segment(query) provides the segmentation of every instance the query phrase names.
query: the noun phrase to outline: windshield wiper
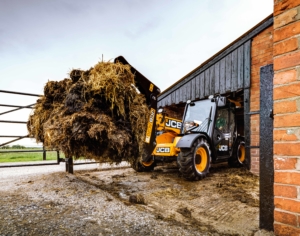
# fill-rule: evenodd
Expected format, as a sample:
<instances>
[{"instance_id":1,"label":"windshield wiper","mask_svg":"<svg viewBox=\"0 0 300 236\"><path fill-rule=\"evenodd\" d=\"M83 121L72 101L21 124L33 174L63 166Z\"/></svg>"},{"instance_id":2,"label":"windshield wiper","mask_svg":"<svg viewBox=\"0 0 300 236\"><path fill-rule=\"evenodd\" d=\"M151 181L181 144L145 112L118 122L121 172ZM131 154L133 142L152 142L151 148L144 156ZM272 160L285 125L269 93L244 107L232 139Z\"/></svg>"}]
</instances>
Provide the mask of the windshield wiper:
<instances>
[{"instance_id":1,"label":"windshield wiper","mask_svg":"<svg viewBox=\"0 0 300 236\"><path fill-rule=\"evenodd\" d=\"M211 121L209 117L207 118L199 125L195 126L191 128L186 131L187 132L197 129L196 131L201 132L205 131L206 128L208 131L208 127L210 122Z\"/></svg>"},{"instance_id":2,"label":"windshield wiper","mask_svg":"<svg viewBox=\"0 0 300 236\"><path fill-rule=\"evenodd\" d=\"M210 113L208 118L209 120L209 122L207 126L207 131L206 132L208 133L209 126L211 121L212 107L210 109Z\"/></svg>"},{"instance_id":3,"label":"windshield wiper","mask_svg":"<svg viewBox=\"0 0 300 236\"><path fill-rule=\"evenodd\" d=\"M191 131L199 127L199 125L195 125L195 126L191 128L186 131L187 132ZM201 123L200 127L202 125Z\"/></svg>"}]
</instances>

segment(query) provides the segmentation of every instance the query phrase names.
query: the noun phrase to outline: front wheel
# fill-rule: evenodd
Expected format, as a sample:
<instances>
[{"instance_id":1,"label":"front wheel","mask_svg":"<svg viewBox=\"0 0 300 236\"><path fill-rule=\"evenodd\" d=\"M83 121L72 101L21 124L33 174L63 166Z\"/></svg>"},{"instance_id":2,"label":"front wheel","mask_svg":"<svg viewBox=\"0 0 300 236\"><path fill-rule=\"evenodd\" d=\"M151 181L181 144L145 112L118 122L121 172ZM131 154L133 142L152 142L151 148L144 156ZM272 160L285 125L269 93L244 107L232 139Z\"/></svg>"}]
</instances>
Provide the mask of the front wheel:
<instances>
[{"instance_id":1,"label":"front wheel","mask_svg":"<svg viewBox=\"0 0 300 236\"><path fill-rule=\"evenodd\" d=\"M244 165L246 158L245 145L244 138L242 137L238 137L234 145L233 152L231 156L228 160L228 163L230 167L240 167Z\"/></svg>"},{"instance_id":2,"label":"front wheel","mask_svg":"<svg viewBox=\"0 0 300 236\"><path fill-rule=\"evenodd\" d=\"M132 165L132 167L135 171L140 172L149 172L153 170L156 165L156 162L153 160L151 160L147 162L140 161L138 158Z\"/></svg>"},{"instance_id":3,"label":"front wheel","mask_svg":"<svg viewBox=\"0 0 300 236\"><path fill-rule=\"evenodd\" d=\"M211 152L210 151L209 145L206 139L205 138L201 138L199 139L198 139L193 143L191 148L182 148L180 152L179 160L178 160L180 168L179 170L185 179L193 181L195 180L199 180L205 177L208 172L209 172L210 162L211 158L210 157Z\"/></svg>"}]
</instances>

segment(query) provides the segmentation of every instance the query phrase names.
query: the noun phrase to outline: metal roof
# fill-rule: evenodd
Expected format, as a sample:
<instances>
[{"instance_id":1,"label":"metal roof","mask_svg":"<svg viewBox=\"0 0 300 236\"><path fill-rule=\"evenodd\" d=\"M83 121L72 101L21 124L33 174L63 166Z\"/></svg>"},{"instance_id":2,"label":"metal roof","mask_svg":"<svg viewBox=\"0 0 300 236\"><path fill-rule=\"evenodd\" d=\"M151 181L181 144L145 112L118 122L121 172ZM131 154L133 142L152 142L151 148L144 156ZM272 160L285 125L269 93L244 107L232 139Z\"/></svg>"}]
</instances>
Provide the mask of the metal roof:
<instances>
[{"instance_id":1,"label":"metal roof","mask_svg":"<svg viewBox=\"0 0 300 236\"><path fill-rule=\"evenodd\" d=\"M250 87L251 51L251 42L252 38L273 24L273 13L265 19L226 47L203 63L164 91L158 96L158 106L163 106L185 102L189 99L193 100L198 99L202 99L212 94L222 94Z\"/></svg>"}]
</instances>

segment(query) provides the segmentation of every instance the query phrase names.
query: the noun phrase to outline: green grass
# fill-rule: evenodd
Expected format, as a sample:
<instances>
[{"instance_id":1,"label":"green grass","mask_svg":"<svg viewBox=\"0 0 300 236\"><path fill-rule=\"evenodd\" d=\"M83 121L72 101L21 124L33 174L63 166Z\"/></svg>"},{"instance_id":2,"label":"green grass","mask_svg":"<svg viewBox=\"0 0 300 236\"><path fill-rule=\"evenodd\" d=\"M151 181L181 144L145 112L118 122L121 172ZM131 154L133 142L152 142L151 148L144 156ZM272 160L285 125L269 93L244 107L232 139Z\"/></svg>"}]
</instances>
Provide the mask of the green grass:
<instances>
[{"instance_id":1,"label":"green grass","mask_svg":"<svg viewBox=\"0 0 300 236\"><path fill-rule=\"evenodd\" d=\"M42 161L43 159L43 152L26 152L22 153L20 152L16 153L12 152L10 153L0 153L0 163L13 162L18 162L37 161ZM57 152L55 151L47 151L46 154L46 160L57 160ZM14 151L11 149L4 150L0 149L2 151ZM23 149L26 150L43 150L41 149ZM60 157L63 158L64 158L63 152L62 154L60 151Z\"/></svg>"}]
</instances>

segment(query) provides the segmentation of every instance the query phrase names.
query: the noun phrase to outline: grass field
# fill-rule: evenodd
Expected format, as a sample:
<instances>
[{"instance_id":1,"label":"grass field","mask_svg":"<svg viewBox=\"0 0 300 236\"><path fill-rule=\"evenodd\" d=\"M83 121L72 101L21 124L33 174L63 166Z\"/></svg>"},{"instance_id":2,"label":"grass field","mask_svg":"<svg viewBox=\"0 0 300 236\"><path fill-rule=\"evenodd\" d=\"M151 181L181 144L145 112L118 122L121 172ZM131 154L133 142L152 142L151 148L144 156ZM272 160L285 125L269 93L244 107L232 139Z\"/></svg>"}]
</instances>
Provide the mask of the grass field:
<instances>
[{"instance_id":1,"label":"grass field","mask_svg":"<svg viewBox=\"0 0 300 236\"><path fill-rule=\"evenodd\" d=\"M6 151L9 153L0 153L0 163L13 162L18 162L37 161L42 161L43 159L43 152L8 152L11 151L16 151L11 149L3 150L0 149L2 151ZM55 151L47 151L46 154L46 160L56 160L57 158L57 152ZM43 150L41 149L35 148L37 149L23 149L27 151L32 150L36 151L37 150ZM60 151L60 157L63 158L64 158L63 152L62 154ZM16 150L19 151L21 150Z\"/></svg>"}]
</instances>

